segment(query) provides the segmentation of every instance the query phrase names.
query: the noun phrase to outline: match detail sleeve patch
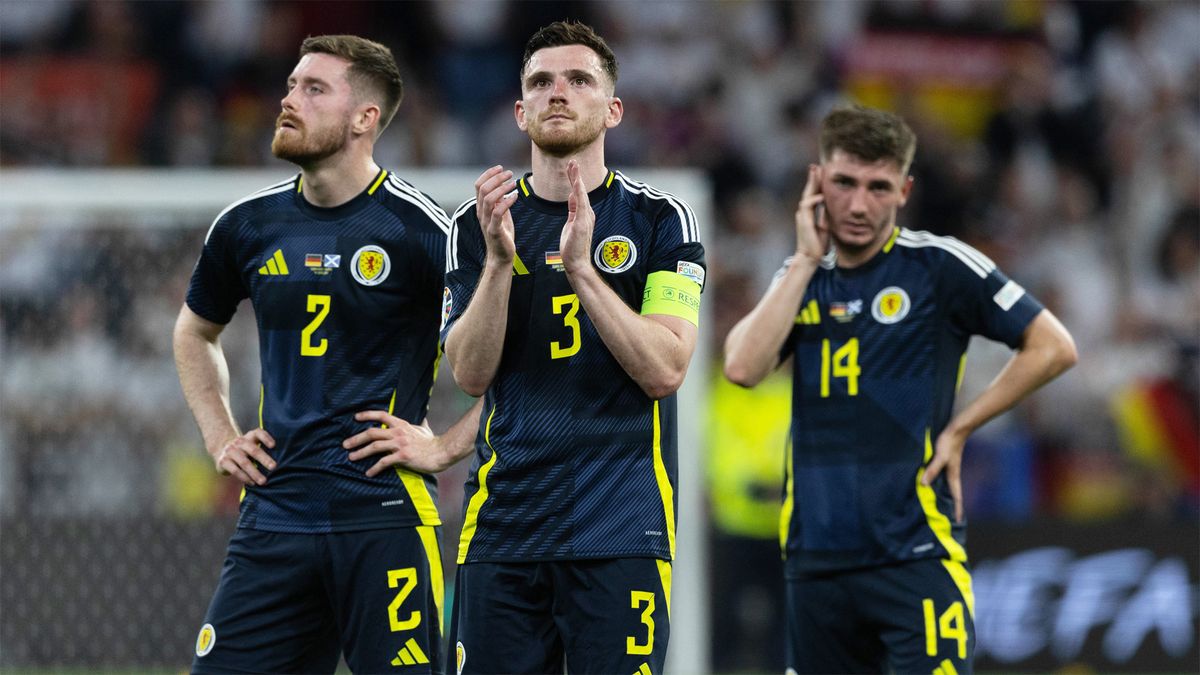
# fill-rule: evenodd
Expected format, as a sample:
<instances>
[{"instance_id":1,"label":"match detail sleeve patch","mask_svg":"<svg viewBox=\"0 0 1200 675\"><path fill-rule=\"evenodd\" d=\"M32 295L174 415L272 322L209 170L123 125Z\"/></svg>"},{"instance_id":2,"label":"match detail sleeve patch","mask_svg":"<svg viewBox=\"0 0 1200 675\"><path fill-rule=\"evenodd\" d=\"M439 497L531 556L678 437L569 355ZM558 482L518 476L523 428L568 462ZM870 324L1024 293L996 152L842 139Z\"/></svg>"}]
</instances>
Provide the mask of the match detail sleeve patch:
<instances>
[{"instance_id":1,"label":"match detail sleeve patch","mask_svg":"<svg viewBox=\"0 0 1200 675\"><path fill-rule=\"evenodd\" d=\"M662 314L682 318L698 326L700 302L700 285L691 279L677 272L659 271L649 275L645 286L641 311L641 315Z\"/></svg>"},{"instance_id":2,"label":"match detail sleeve patch","mask_svg":"<svg viewBox=\"0 0 1200 675\"><path fill-rule=\"evenodd\" d=\"M687 261L677 261L677 273L697 283L702 289L704 285L705 275L705 270L701 265Z\"/></svg>"},{"instance_id":3,"label":"match detail sleeve patch","mask_svg":"<svg viewBox=\"0 0 1200 675\"><path fill-rule=\"evenodd\" d=\"M1025 289L1016 283L1010 280L993 296L993 300L1005 311L1008 311L1025 293Z\"/></svg>"}]
</instances>

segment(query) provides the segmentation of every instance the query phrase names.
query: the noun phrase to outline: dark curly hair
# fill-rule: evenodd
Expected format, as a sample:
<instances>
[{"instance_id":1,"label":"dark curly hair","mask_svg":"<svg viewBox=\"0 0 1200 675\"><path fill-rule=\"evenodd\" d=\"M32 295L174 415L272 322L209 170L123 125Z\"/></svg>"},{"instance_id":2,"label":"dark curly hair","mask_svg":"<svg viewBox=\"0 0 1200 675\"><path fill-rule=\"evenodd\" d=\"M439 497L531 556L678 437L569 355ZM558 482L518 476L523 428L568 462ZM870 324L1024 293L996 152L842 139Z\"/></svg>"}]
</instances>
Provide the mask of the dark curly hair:
<instances>
[{"instance_id":1,"label":"dark curly hair","mask_svg":"<svg viewBox=\"0 0 1200 675\"><path fill-rule=\"evenodd\" d=\"M915 153L917 139L915 134L902 118L891 113L858 105L836 107L822 121L820 132L820 155L822 161L828 161L836 148L869 162L885 159L894 161L903 173L907 173Z\"/></svg>"},{"instance_id":2,"label":"dark curly hair","mask_svg":"<svg viewBox=\"0 0 1200 675\"><path fill-rule=\"evenodd\" d=\"M540 49L577 44L590 48L600 57L603 69L608 75L614 88L618 78L618 65L615 55L604 39L589 26L578 21L557 21L539 29L529 40L526 45L520 72L522 77L534 53Z\"/></svg>"}]
</instances>

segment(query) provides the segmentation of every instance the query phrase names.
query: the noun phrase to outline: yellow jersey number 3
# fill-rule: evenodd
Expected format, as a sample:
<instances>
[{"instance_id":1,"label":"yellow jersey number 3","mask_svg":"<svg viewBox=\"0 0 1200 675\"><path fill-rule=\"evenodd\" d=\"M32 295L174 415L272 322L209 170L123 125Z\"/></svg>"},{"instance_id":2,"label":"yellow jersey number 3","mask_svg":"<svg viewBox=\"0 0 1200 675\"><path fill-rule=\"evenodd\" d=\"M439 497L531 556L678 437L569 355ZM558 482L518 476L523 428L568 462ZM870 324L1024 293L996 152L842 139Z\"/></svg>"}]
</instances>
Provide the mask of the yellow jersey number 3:
<instances>
[{"instance_id":1,"label":"yellow jersey number 3","mask_svg":"<svg viewBox=\"0 0 1200 675\"><path fill-rule=\"evenodd\" d=\"M551 299L552 307L552 313L556 315L563 315L563 325L570 330L571 339L565 343L555 340L550 342L550 349L551 359L567 358L579 353L581 341L580 324L577 316L580 306L578 296L574 294L554 296Z\"/></svg>"}]
</instances>

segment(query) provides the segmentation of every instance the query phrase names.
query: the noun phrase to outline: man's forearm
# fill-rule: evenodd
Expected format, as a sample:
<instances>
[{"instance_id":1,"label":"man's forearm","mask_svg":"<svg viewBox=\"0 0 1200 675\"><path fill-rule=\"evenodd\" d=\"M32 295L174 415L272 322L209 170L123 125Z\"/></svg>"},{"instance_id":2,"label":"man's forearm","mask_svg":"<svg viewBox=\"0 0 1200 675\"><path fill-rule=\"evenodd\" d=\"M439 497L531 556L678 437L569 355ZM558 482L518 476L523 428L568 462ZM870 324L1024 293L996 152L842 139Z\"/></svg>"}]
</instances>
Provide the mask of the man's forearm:
<instances>
[{"instance_id":1,"label":"man's forearm","mask_svg":"<svg viewBox=\"0 0 1200 675\"><path fill-rule=\"evenodd\" d=\"M453 327L446 341L446 352L456 381L461 389L472 396L481 396L491 384L499 367L507 325L508 303L511 290L512 269L489 261L484 268L469 306Z\"/></svg>"},{"instance_id":2,"label":"man's forearm","mask_svg":"<svg viewBox=\"0 0 1200 675\"><path fill-rule=\"evenodd\" d=\"M950 421L948 429L965 437L991 419L1011 408L1024 398L1074 365L1077 359L1074 342L1062 324L1047 310L1043 310L1033 321L1027 331L1023 346L1009 361L985 390Z\"/></svg>"},{"instance_id":3,"label":"man's forearm","mask_svg":"<svg viewBox=\"0 0 1200 675\"><path fill-rule=\"evenodd\" d=\"M797 311L817 265L816 261L797 255L782 276L764 295L752 311L738 322L728 335L724 344L725 375L731 381L742 386L751 387L762 381L779 364L779 353L794 325Z\"/></svg>"},{"instance_id":4,"label":"man's forearm","mask_svg":"<svg viewBox=\"0 0 1200 675\"><path fill-rule=\"evenodd\" d=\"M568 279L576 293L582 306L608 349L622 367L650 398L659 399L676 391L682 383L695 345L694 326L676 331L653 319L637 314L599 276L593 268L589 267L575 274L568 273ZM686 321L681 319L676 323L681 325Z\"/></svg>"},{"instance_id":5,"label":"man's forearm","mask_svg":"<svg viewBox=\"0 0 1200 675\"><path fill-rule=\"evenodd\" d=\"M225 443L241 434L232 413L229 402L229 377L227 363L218 339L211 341L200 335L177 328L173 339L175 360L184 396L202 434L207 451L214 456Z\"/></svg>"},{"instance_id":6,"label":"man's forearm","mask_svg":"<svg viewBox=\"0 0 1200 675\"><path fill-rule=\"evenodd\" d=\"M443 468L448 468L472 453L478 433L480 416L483 406L483 399L479 399L467 412L444 433L439 436L439 444L441 452Z\"/></svg>"}]
</instances>

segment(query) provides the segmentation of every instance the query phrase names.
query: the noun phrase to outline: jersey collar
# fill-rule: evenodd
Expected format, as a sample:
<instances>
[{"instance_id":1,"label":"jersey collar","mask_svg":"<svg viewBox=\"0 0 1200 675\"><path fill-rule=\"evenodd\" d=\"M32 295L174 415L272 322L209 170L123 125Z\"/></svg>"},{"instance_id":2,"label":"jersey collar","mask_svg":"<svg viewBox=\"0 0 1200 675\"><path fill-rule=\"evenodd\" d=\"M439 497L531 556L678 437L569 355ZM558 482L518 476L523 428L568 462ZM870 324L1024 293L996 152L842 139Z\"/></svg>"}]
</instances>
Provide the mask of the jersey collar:
<instances>
[{"instance_id":1,"label":"jersey collar","mask_svg":"<svg viewBox=\"0 0 1200 675\"><path fill-rule=\"evenodd\" d=\"M518 200L539 211L550 214L566 216L568 212L567 201L555 202L546 200L536 194L529 183L532 173L528 172L517 182ZM615 181L615 173L610 169L605 179L598 187L588 193L589 202L594 206L607 197L612 192Z\"/></svg>"},{"instance_id":2,"label":"jersey collar","mask_svg":"<svg viewBox=\"0 0 1200 675\"><path fill-rule=\"evenodd\" d=\"M303 175L297 177L297 188L294 194L297 207L307 216L321 220L336 220L350 216L364 208L372 199L375 194L380 191L385 180L390 173L382 168L366 189L345 203L334 207L319 207L308 202L303 196Z\"/></svg>"},{"instance_id":3,"label":"jersey collar","mask_svg":"<svg viewBox=\"0 0 1200 675\"><path fill-rule=\"evenodd\" d=\"M831 249L831 253L829 257L832 266L839 274L846 275L855 275L866 272L873 269L882 263L893 249L896 241L902 229L898 224L893 229L892 233L879 251L871 258L862 264L852 268L844 268L836 265L837 258L835 249Z\"/></svg>"}]
</instances>

